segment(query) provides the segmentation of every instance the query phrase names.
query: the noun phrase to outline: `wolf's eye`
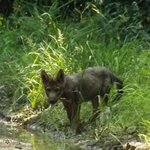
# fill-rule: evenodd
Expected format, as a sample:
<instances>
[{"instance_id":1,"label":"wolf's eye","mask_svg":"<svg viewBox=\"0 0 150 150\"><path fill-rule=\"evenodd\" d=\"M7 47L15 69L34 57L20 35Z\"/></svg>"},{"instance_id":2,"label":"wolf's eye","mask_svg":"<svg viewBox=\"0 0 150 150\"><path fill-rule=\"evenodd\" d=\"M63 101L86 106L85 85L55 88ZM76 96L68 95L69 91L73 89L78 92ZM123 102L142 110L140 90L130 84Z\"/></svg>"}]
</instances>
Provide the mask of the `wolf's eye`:
<instances>
[{"instance_id":1,"label":"wolf's eye","mask_svg":"<svg viewBox=\"0 0 150 150\"><path fill-rule=\"evenodd\" d=\"M46 87L46 89L45 87L46 91L50 92L50 87Z\"/></svg>"},{"instance_id":2,"label":"wolf's eye","mask_svg":"<svg viewBox=\"0 0 150 150\"><path fill-rule=\"evenodd\" d=\"M59 92L60 90L59 86L58 88L57 86L55 89L55 92Z\"/></svg>"}]
</instances>

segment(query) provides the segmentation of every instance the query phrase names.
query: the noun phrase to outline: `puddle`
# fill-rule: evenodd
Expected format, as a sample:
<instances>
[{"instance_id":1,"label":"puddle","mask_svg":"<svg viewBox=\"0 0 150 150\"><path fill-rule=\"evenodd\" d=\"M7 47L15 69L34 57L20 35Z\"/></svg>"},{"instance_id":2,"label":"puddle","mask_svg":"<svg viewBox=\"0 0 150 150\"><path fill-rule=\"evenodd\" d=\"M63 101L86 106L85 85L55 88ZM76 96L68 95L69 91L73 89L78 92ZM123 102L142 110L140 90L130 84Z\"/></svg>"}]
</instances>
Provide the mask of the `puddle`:
<instances>
[{"instance_id":1,"label":"puddle","mask_svg":"<svg viewBox=\"0 0 150 150\"><path fill-rule=\"evenodd\" d=\"M7 125L2 122L0 122L0 150L83 150L82 148L76 147L72 144L68 144L71 143L65 139L65 136L59 139L60 140L51 137L49 134L50 133L43 133L43 134L39 131L32 130L19 128L17 127L12 127ZM10 146L5 146L8 145Z\"/></svg>"}]
</instances>

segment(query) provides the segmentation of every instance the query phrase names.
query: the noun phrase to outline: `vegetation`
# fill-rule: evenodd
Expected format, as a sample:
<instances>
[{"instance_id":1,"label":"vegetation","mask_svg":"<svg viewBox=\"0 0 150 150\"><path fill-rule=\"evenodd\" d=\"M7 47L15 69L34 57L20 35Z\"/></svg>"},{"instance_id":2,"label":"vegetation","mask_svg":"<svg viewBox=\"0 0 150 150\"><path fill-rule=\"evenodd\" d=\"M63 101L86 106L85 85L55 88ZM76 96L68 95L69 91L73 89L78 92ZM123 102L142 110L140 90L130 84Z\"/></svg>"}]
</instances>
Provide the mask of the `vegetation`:
<instances>
[{"instance_id":1,"label":"vegetation","mask_svg":"<svg viewBox=\"0 0 150 150\"><path fill-rule=\"evenodd\" d=\"M89 132L90 137L96 140L100 140L106 135L111 137L120 141L126 139L135 138L137 134L143 139L150 140L150 135L147 134L150 129L150 101L149 103L150 95L148 92L150 89L150 40L149 32L150 28L146 26L145 20L141 21L141 11L136 2L131 3L138 8L134 11L134 19L131 15L125 2L123 9L119 7L121 3L115 2L105 4L106 11L101 8L102 4L98 3L87 3L82 11L76 11L76 15L72 18L69 15L65 17L60 15L59 10L60 6L56 3L52 3L51 7L41 10L37 5L30 2L19 1L20 3L16 0L14 3L14 12L0 27L0 32L1 36L0 41L0 77L0 98L2 102L1 107L1 111L16 112L22 112L26 110L26 118L33 114L42 110L41 117L37 121L40 126L49 128L52 130L65 131L69 128L65 126L68 122L65 111L61 103L59 103L53 107L50 106L49 109L45 110L48 106L40 77L40 73L42 69L46 70L50 75L55 75L60 68L64 69L67 75L84 69L90 66L106 66L121 78L124 82L124 94L122 99L116 103L112 102L115 91L111 91L109 104L99 116L96 121L96 125L89 123L88 119L91 113L91 104L87 103L83 104L81 114L81 129L85 131L84 136ZM111 9L117 5L117 9ZM25 13L29 11L31 15ZM71 4L67 3L64 6Z\"/></svg>"}]
</instances>

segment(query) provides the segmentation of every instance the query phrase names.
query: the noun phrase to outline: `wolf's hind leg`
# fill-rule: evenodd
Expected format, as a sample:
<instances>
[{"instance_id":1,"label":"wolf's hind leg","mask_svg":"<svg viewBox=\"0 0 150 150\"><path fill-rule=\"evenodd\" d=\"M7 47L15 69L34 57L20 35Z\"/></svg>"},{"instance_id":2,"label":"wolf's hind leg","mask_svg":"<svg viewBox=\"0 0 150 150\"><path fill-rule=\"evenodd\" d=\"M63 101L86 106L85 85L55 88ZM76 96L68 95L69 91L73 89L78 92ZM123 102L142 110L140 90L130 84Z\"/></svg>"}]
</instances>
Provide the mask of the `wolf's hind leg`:
<instances>
[{"instance_id":1,"label":"wolf's hind leg","mask_svg":"<svg viewBox=\"0 0 150 150\"><path fill-rule=\"evenodd\" d=\"M97 116L98 116L98 112L97 112L99 107L99 103L98 98L97 96L96 98L92 100L93 112L92 113L93 115L91 121L94 121Z\"/></svg>"},{"instance_id":2,"label":"wolf's hind leg","mask_svg":"<svg viewBox=\"0 0 150 150\"><path fill-rule=\"evenodd\" d=\"M101 100L101 106L102 104L101 108L102 110L104 106L107 106L108 100L109 100L108 95L110 92L110 87L108 86L104 86L102 90L101 88L100 94Z\"/></svg>"},{"instance_id":3,"label":"wolf's hind leg","mask_svg":"<svg viewBox=\"0 0 150 150\"><path fill-rule=\"evenodd\" d=\"M108 101L108 97L106 93L104 96L104 97L101 98L101 102L102 106L101 106L103 110L103 107L107 106Z\"/></svg>"}]
</instances>

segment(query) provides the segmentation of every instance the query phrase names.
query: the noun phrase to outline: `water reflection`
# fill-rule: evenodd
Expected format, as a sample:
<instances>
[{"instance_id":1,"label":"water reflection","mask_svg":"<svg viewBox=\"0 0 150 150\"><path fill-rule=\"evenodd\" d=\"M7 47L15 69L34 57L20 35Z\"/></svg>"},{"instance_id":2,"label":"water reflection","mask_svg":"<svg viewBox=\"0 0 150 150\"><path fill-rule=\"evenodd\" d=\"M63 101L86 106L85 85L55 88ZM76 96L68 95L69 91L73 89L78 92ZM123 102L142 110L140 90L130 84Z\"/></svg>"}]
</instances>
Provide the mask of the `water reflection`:
<instances>
[{"instance_id":1,"label":"water reflection","mask_svg":"<svg viewBox=\"0 0 150 150\"><path fill-rule=\"evenodd\" d=\"M72 146L72 144L64 138L56 139L58 138L53 138L47 133L41 134L43 133L34 130L28 129L26 130L21 128L9 126L5 124L3 123L5 122L0 122L0 149L3 150L40 150L82 150L82 149L78 147ZM11 145L9 146L5 146L3 142L3 141L6 137L10 138L12 141Z\"/></svg>"}]
</instances>

